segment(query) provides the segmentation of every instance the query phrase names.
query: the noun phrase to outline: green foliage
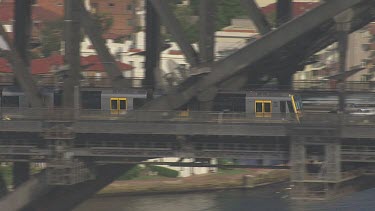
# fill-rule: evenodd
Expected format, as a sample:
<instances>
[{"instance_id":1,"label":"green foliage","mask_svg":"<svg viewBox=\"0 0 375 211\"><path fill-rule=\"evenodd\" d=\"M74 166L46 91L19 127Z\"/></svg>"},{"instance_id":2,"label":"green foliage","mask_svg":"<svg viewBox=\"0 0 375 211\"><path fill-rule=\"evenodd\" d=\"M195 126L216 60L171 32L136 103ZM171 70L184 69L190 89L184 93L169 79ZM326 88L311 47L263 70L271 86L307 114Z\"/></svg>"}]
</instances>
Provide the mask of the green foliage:
<instances>
[{"instance_id":1,"label":"green foliage","mask_svg":"<svg viewBox=\"0 0 375 211\"><path fill-rule=\"evenodd\" d=\"M158 173L159 176L163 176L167 177L174 178L178 177L179 173L178 171L174 170L159 166L149 166L150 170Z\"/></svg>"},{"instance_id":2,"label":"green foliage","mask_svg":"<svg viewBox=\"0 0 375 211\"><path fill-rule=\"evenodd\" d=\"M198 28L198 24L197 19L191 18L194 16L193 11L190 7L186 6L178 6L173 2L169 2L169 5L174 12L176 17L180 24L187 38L190 43L197 42L199 37ZM172 38L169 34L163 34L164 38L167 39L173 40L173 36Z\"/></svg>"},{"instance_id":3,"label":"green foliage","mask_svg":"<svg viewBox=\"0 0 375 211\"><path fill-rule=\"evenodd\" d=\"M57 52L60 50L61 46L61 42L63 39L64 22L62 19L54 21L44 23L43 27L41 31L41 54L43 57L47 57L51 55L53 52ZM92 15L95 23L100 26L98 31L102 34L106 32L112 27L113 23L113 18L109 15L111 14L93 14L95 15ZM81 34L81 38L83 38L83 34Z\"/></svg>"},{"instance_id":4,"label":"green foliage","mask_svg":"<svg viewBox=\"0 0 375 211\"><path fill-rule=\"evenodd\" d=\"M135 178L139 176L142 171L142 168L138 165L134 167L128 171L123 175L118 178L117 180L130 180Z\"/></svg>"},{"instance_id":5,"label":"green foliage","mask_svg":"<svg viewBox=\"0 0 375 211\"><path fill-rule=\"evenodd\" d=\"M193 21L195 17L199 16L199 8L200 0L190 0L190 6L175 6L176 1L174 2L170 2L170 5L173 9L177 18L181 24L186 35L187 35L188 39L191 43L198 41L199 37L198 28L199 30L198 21ZM215 20L216 20L216 30L219 30L231 24L231 19L236 18L240 18L245 17L247 18L246 10L242 7L239 0L217 0L217 12Z\"/></svg>"},{"instance_id":6,"label":"green foliage","mask_svg":"<svg viewBox=\"0 0 375 211\"><path fill-rule=\"evenodd\" d=\"M63 20L56 20L58 21L53 21L45 23L41 31L41 44L42 42L41 49L41 53L44 57L48 57L49 56L54 52L56 52L60 50L63 33L63 24L64 24Z\"/></svg>"},{"instance_id":7,"label":"green foliage","mask_svg":"<svg viewBox=\"0 0 375 211\"><path fill-rule=\"evenodd\" d=\"M100 13L96 13L92 15L92 16L97 25L100 25L100 30L98 31L102 34L107 32L113 25L113 16L112 18L111 14Z\"/></svg>"},{"instance_id":8,"label":"green foliage","mask_svg":"<svg viewBox=\"0 0 375 211\"><path fill-rule=\"evenodd\" d=\"M246 17L246 10L241 6L240 1L241 0L229 0L231 1L225 0L218 0L217 17L218 22L217 23L217 29L221 29L226 26L230 25L231 19L235 18Z\"/></svg>"},{"instance_id":9,"label":"green foliage","mask_svg":"<svg viewBox=\"0 0 375 211\"><path fill-rule=\"evenodd\" d=\"M12 170L12 166L10 165L7 166L0 166L0 177L1 175L3 179L4 179L7 186L11 185L13 183Z\"/></svg>"}]
</instances>

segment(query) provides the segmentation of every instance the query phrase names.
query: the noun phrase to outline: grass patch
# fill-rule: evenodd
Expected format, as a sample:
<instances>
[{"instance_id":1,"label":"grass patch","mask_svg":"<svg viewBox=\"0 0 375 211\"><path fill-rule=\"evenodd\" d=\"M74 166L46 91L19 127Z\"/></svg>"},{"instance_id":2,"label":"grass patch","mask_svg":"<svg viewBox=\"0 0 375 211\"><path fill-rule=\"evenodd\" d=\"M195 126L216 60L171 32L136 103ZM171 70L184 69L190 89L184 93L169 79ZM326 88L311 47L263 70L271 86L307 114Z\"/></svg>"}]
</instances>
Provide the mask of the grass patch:
<instances>
[{"instance_id":1,"label":"grass patch","mask_svg":"<svg viewBox=\"0 0 375 211\"><path fill-rule=\"evenodd\" d=\"M8 187L9 186L13 184L12 170L12 166L10 165L6 166L0 166L0 173L4 179Z\"/></svg>"},{"instance_id":2,"label":"grass patch","mask_svg":"<svg viewBox=\"0 0 375 211\"><path fill-rule=\"evenodd\" d=\"M218 168L218 174L225 175L235 175L247 173L249 172L245 169L224 169L220 168L219 170Z\"/></svg>"}]
</instances>

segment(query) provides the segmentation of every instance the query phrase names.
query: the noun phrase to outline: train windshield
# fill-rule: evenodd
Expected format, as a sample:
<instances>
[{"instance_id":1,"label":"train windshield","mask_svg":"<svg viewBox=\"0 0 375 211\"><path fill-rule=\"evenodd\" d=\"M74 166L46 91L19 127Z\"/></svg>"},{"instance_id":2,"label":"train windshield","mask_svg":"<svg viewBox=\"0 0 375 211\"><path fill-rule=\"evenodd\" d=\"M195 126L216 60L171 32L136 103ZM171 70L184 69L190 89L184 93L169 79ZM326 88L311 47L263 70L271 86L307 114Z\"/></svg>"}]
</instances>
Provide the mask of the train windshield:
<instances>
[{"instance_id":1,"label":"train windshield","mask_svg":"<svg viewBox=\"0 0 375 211\"><path fill-rule=\"evenodd\" d=\"M292 97L293 97L295 104L297 112L298 111L302 111L303 109L303 105L301 97L297 95L293 95Z\"/></svg>"}]
</instances>

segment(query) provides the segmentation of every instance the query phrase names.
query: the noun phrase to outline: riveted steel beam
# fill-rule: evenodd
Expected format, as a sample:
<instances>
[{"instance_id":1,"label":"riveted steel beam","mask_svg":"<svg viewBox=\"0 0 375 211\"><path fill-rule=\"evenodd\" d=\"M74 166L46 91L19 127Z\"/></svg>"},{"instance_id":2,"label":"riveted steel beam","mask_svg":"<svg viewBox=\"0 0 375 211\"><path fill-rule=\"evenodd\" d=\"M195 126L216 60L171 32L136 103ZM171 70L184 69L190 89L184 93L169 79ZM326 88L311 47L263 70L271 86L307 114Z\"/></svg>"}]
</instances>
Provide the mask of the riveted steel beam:
<instances>
[{"instance_id":1,"label":"riveted steel beam","mask_svg":"<svg viewBox=\"0 0 375 211\"><path fill-rule=\"evenodd\" d=\"M262 12L258 7L257 3L253 0L241 0L242 5L248 10L248 14L250 18L254 23L258 30L260 34L264 35L272 30L270 24Z\"/></svg>"},{"instance_id":2,"label":"riveted steel beam","mask_svg":"<svg viewBox=\"0 0 375 211\"><path fill-rule=\"evenodd\" d=\"M293 4L292 0L278 0L276 4L276 25L279 26L287 22L293 18Z\"/></svg>"},{"instance_id":3,"label":"riveted steel beam","mask_svg":"<svg viewBox=\"0 0 375 211\"><path fill-rule=\"evenodd\" d=\"M156 73L159 69L159 65L161 46L161 27L160 18L155 9L152 5L151 0L146 0L146 7L147 11L146 16L146 50L145 73L145 79L143 85L148 88L155 88L156 82Z\"/></svg>"},{"instance_id":4,"label":"riveted steel beam","mask_svg":"<svg viewBox=\"0 0 375 211\"><path fill-rule=\"evenodd\" d=\"M330 0L330 1L322 4L303 15L285 24L281 27L269 33L258 40L251 43L250 44L224 59L213 64L213 71L186 88L180 87L172 91L167 95L159 98L145 105L144 109L174 109L178 108L202 92L217 86L222 82L240 73L247 67L257 62L296 39L308 32L320 26L328 21L331 21L333 17L341 12L364 1L361 0L350 0L346 1L338 0ZM254 71L252 68L248 71Z\"/></svg>"},{"instance_id":5,"label":"riveted steel beam","mask_svg":"<svg viewBox=\"0 0 375 211\"><path fill-rule=\"evenodd\" d=\"M131 87L130 81L124 80L121 69L117 65L116 61L109 51L106 45L105 41L98 32L98 28L97 24L86 9L82 1L80 0L79 5L81 17L81 23L84 30L90 39L105 69L112 81L112 84L115 89L120 89L126 87Z\"/></svg>"},{"instance_id":6,"label":"riveted steel beam","mask_svg":"<svg viewBox=\"0 0 375 211\"><path fill-rule=\"evenodd\" d=\"M152 0L151 2L153 6L158 13L162 21L165 25L169 33L171 33L171 34L178 44L181 50L184 54L188 63L193 67L196 67L199 63L199 59L198 55L188 41L188 40L183 31L181 26L173 12L167 2L168 1L162 0Z\"/></svg>"},{"instance_id":7,"label":"riveted steel beam","mask_svg":"<svg viewBox=\"0 0 375 211\"><path fill-rule=\"evenodd\" d=\"M26 206L31 203L39 197L43 195L49 191L51 187L47 185L46 173L44 171L35 175L34 175L28 180L13 191L8 193L7 195L0 199L0 204L1 210L12 211L22 210Z\"/></svg>"},{"instance_id":8,"label":"riveted steel beam","mask_svg":"<svg viewBox=\"0 0 375 211\"><path fill-rule=\"evenodd\" d=\"M2 36L4 41L8 48L8 51L6 56L11 65L18 83L25 94L28 101L32 107L43 107L42 95L38 89L26 64L21 58L19 54L11 42L2 24L0 24L0 36Z\"/></svg>"},{"instance_id":9,"label":"riveted steel beam","mask_svg":"<svg viewBox=\"0 0 375 211\"><path fill-rule=\"evenodd\" d=\"M74 104L74 87L79 86L80 82L81 73L80 60L80 40L81 36L80 29L80 9L79 5L80 1L74 0L65 0L65 10L64 31L65 51L64 62L68 68L64 74L63 93L63 103L64 107L69 108L73 108Z\"/></svg>"},{"instance_id":10,"label":"riveted steel beam","mask_svg":"<svg viewBox=\"0 0 375 211\"><path fill-rule=\"evenodd\" d=\"M96 178L85 182L74 185L68 186L64 186L52 187L48 193L34 201L26 207L26 209L41 210L46 210L61 211L72 210L76 206L81 203L112 182L127 171L131 169L134 165L109 164L111 165L100 165L96 167Z\"/></svg>"},{"instance_id":11,"label":"riveted steel beam","mask_svg":"<svg viewBox=\"0 0 375 211\"><path fill-rule=\"evenodd\" d=\"M14 19L15 17L14 26L14 45L21 58L25 63L28 67L30 62L29 59L29 43L31 34L32 22L32 11L31 7L33 2L33 0L17 0L15 1L14 12Z\"/></svg>"},{"instance_id":12,"label":"riveted steel beam","mask_svg":"<svg viewBox=\"0 0 375 211\"><path fill-rule=\"evenodd\" d=\"M211 64L214 60L215 35L215 21L216 5L216 1L214 0L202 0L200 1L199 20L200 30L199 47L199 51L200 55L201 63L206 63Z\"/></svg>"}]
</instances>

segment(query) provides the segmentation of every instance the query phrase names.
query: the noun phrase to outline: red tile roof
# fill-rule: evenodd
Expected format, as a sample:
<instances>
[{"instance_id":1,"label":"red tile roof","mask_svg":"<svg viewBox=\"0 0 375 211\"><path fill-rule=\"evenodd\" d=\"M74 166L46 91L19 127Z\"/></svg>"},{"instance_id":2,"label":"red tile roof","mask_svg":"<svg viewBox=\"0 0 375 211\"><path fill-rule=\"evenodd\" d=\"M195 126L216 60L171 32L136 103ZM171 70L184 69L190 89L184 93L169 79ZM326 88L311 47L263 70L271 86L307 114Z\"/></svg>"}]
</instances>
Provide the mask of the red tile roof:
<instances>
[{"instance_id":1,"label":"red tile roof","mask_svg":"<svg viewBox=\"0 0 375 211\"><path fill-rule=\"evenodd\" d=\"M52 55L52 56L45 58L31 60L31 66L32 74L47 74L51 72L55 68L64 64L63 59L64 59L62 55ZM86 57L81 57L81 65L84 66L83 71L103 72L106 70L102 64L97 55L93 55ZM10 65L6 59L0 57L0 73L9 73L13 72ZM128 71L133 69L132 65L127 64L117 61L117 66L123 71Z\"/></svg>"},{"instance_id":2,"label":"red tile roof","mask_svg":"<svg viewBox=\"0 0 375 211\"><path fill-rule=\"evenodd\" d=\"M33 6L32 9L32 19L35 21L53 21L62 18L62 16L58 14L39 5L37 6ZM0 21L4 23L11 23L14 18L14 3L4 2L0 4Z\"/></svg>"},{"instance_id":3,"label":"red tile roof","mask_svg":"<svg viewBox=\"0 0 375 211\"><path fill-rule=\"evenodd\" d=\"M312 9L318 6L321 3L315 2L293 2L293 17L295 17L299 16ZM260 9L265 13L263 14L268 14L272 13L276 11L276 3L274 3Z\"/></svg>"}]
</instances>

